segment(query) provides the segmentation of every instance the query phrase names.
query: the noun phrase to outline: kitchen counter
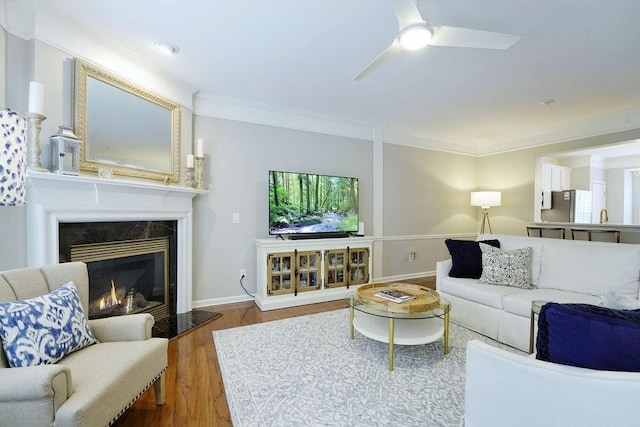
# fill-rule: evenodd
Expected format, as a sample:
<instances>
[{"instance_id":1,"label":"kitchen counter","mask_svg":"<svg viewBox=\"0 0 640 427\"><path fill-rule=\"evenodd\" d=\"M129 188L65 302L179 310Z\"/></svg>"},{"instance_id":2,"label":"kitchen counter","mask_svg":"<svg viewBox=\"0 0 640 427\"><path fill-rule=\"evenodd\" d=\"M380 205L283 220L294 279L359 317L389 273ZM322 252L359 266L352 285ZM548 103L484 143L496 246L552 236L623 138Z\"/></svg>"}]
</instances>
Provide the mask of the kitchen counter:
<instances>
[{"instance_id":1,"label":"kitchen counter","mask_svg":"<svg viewBox=\"0 0 640 427\"><path fill-rule=\"evenodd\" d=\"M640 244L640 224L616 224L614 223L594 224L576 223L562 222L535 222L533 223L527 224L531 226L548 227L563 227L566 231L566 238L571 239L571 228L588 229L610 229L619 230L621 233L621 243L629 243Z\"/></svg>"}]
</instances>

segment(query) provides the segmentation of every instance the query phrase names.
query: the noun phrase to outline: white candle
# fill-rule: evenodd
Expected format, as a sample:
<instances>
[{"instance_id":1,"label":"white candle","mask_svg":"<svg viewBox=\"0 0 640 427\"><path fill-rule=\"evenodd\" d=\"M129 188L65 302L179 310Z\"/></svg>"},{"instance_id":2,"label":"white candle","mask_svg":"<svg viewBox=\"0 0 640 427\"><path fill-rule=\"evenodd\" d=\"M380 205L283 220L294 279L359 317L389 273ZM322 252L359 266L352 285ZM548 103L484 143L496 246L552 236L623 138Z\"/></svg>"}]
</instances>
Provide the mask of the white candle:
<instances>
[{"instance_id":1,"label":"white candle","mask_svg":"<svg viewBox=\"0 0 640 427\"><path fill-rule=\"evenodd\" d=\"M194 155L192 154L187 154L187 168L193 168L194 166Z\"/></svg>"},{"instance_id":2,"label":"white candle","mask_svg":"<svg viewBox=\"0 0 640 427\"><path fill-rule=\"evenodd\" d=\"M44 89L44 85L42 83L34 81L29 82L29 97L28 112L32 113L43 114Z\"/></svg>"},{"instance_id":3,"label":"white candle","mask_svg":"<svg viewBox=\"0 0 640 427\"><path fill-rule=\"evenodd\" d=\"M197 139L196 150L196 152L195 156L198 157L204 157L203 150L203 140L201 139Z\"/></svg>"}]
</instances>

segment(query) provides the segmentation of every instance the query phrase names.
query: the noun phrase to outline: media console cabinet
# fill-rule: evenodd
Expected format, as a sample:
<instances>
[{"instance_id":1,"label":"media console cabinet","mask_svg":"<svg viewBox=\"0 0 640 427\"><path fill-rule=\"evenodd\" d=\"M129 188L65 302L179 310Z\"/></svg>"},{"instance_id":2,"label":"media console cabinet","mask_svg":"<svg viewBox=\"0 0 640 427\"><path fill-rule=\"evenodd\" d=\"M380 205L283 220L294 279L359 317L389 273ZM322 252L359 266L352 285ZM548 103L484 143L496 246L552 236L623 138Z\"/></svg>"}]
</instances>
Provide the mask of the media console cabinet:
<instances>
[{"instance_id":1,"label":"media console cabinet","mask_svg":"<svg viewBox=\"0 0 640 427\"><path fill-rule=\"evenodd\" d=\"M257 287L256 302L259 308L264 311L295 306L341 299L353 290L364 284L371 283L371 256L373 239L368 237L339 238L299 240L255 239L257 254Z\"/></svg>"}]
</instances>

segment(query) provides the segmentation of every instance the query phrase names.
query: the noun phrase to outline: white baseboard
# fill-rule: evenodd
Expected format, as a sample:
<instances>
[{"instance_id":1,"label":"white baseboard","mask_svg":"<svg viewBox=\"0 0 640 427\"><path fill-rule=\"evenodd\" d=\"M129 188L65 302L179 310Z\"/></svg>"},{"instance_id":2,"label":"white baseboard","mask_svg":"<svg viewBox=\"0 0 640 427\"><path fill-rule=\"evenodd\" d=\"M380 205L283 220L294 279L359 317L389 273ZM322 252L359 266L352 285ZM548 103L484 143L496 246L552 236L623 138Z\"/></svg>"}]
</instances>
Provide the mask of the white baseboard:
<instances>
[{"instance_id":1,"label":"white baseboard","mask_svg":"<svg viewBox=\"0 0 640 427\"><path fill-rule=\"evenodd\" d=\"M219 305L236 303L241 302L252 301L255 299L245 294L244 294L231 297L217 298L195 301L192 302L192 308L199 308Z\"/></svg>"},{"instance_id":2,"label":"white baseboard","mask_svg":"<svg viewBox=\"0 0 640 427\"><path fill-rule=\"evenodd\" d=\"M425 277L432 277L436 275L436 271L424 271L426 272L421 272L408 274L389 276L374 279L374 283L398 282L404 280Z\"/></svg>"}]
</instances>

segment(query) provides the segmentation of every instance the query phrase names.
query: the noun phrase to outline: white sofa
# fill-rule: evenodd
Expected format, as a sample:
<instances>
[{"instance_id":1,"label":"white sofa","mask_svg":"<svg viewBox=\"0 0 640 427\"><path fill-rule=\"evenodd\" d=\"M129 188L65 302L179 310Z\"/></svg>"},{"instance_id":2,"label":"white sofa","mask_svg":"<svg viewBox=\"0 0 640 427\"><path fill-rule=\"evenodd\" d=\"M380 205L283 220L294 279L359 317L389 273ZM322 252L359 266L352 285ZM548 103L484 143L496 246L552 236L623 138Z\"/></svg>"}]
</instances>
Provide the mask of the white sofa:
<instances>
[{"instance_id":1,"label":"white sofa","mask_svg":"<svg viewBox=\"0 0 640 427\"><path fill-rule=\"evenodd\" d=\"M530 427L538 426L553 427L577 426L584 427L597 427L608 426L625 427L638 426L640 418L640 372L622 372L600 371L546 362L534 358L512 353L473 339L467 345L464 427L471 427Z\"/></svg>"},{"instance_id":2,"label":"white sofa","mask_svg":"<svg viewBox=\"0 0 640 427\"><path fill-rule=\"evenodd\" d=\"M87 321L91 330L99 342L71 353L54 364L24 367L10 367L0 346L0 426L102 426L111 424L149 387L153 384L157 405L164 403L164 373L167 367L168 339L150 337L154 320L151 314L135 314ZM89 285L86 264L78 262L71 262L36 268L29 268L0 272L0 302L25 300L49 293L70 281L74 282L83 308L87 313L89 294Z\"/></svg>"},{"instance_id":3,"label":"white sofa","mask_svg":"<svg viewBox=\"0 0 640 427\"><path fill-rule=\"evenodd\" d=\"M640 245L567 240L507 235L480 235L477 240L499 239L502 251L532 246L531 276L534 289L524 289L506 286L480 284L478 279L471 279L448 277L453 263L450 259L436 263L436 287L439 293L451 302L451 320L496 340L525 351L529 348L531 302L535 299L563 303L578 303L597 304L605 291L613 291L638 300L640 281Z\"/></svg>"}]
</instances>

